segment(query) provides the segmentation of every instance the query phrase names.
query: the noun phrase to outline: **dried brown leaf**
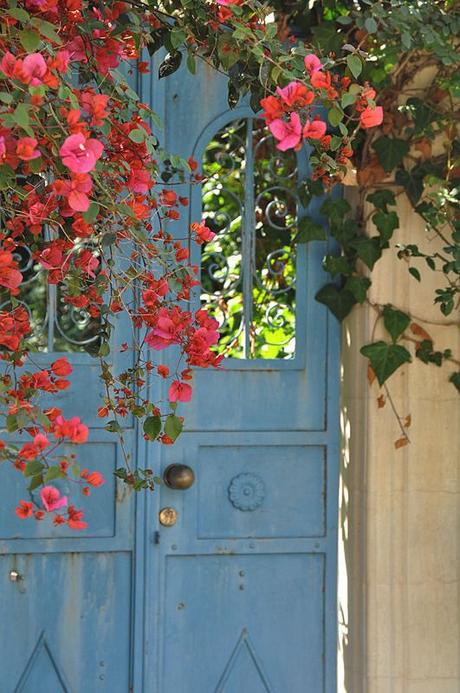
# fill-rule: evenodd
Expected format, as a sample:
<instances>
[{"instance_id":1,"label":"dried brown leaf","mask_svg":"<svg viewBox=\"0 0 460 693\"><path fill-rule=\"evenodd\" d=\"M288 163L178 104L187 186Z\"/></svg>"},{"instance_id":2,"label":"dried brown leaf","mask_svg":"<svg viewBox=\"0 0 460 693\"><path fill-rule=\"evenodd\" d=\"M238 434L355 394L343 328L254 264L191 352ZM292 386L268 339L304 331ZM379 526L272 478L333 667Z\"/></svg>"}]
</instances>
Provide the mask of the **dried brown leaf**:
<instances>
[{"instance_id":1,"label":"dried brown leaf","mask_svg":"<svg viewBox=\"0 0 460 693\"><path fill-rule=\"evenodd\" d=\"M380 395L377 399L378 409L379 407L379 409L384 407L386 403L386 399L384 395Z\"/></svg>"},{"instance_id":2,"label":"dried brown leaf","mask_svg":"<svg viewBox=\"0 0 460 693\"><path fill-rule=\"evenodd\" d=\"M414 322L410 324L410 328L413 334L420 338L422 341L425 340L433 341L432 337L421 326Z\"/></svg>"},{"instance_id":3,"label":"dried brown leaf","mask_svg":"<svg viewBox=\"0 0 460 693\"><path fill-rule=\"evenodd\" d=\"M404 436L395 441L394 446L397 449L407 446L409 443L409 439L405 436Z\"/></svg>"},{"instance_id":4,"label":"dried brown leaf","mask_svg":"<svg viewBox=\"0 0 460 693\"><path fill-rule=\"evenodd\" d=\"M372 385L376 378L376 375L373 369L370 365L368 365L367 372L367 378L370 386L371 385Z\"/></svg>"}]
</instances>

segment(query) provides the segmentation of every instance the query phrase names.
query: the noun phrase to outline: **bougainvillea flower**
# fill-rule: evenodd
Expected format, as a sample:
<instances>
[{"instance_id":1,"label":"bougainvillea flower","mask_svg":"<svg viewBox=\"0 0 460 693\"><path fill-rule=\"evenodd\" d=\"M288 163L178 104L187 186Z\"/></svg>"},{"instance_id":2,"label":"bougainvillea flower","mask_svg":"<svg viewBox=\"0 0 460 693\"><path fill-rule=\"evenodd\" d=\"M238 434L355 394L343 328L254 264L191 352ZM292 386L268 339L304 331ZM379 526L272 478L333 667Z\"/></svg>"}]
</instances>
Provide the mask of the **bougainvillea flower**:
<instances>
[{"instance_id":1,"label":"bougainvillea flower","mask_svg":"<svg viewBox=\"0 0 460 693\"><path fill-rule=\"evenodd\" d=\"M170 402L175 402L179 401L184 402L190 402L192 395L192 387L186 383L175 380L170 386L168 392L168 398Z\"/></svg>"},{"instance_id":2,"label":"bougainvillea flower","mask_svg":"<svg viewBox=\"0 0 460 693\"><path fill-rule=\"evenodd\" d=\"M361 127L366 129L377 126L381 124L383 120L383 108L380 106L375 106L375 108L369 107L365 108L360 115L360 123Z\"/></svg>"},{"instance_id":3,"label":"bougainvillea flower","mask_svg":"<svg viewBox=\"0 0 460 693\"><path fill-rule=\"evenodd\" d=\"M53 432L56 438L69 438L70 441L74 443L83 443L87 441L88 437L88 427L82 423L78 417L73 417L66 421L61 414L60 416L56 417L53 428Z\"/></svg>"},{"instance_id":4,"label":"bougainvillea flower","mask_svg":"<svg viewBox=\"0 0 460 693\"><path fill-rule=\"evenodd\" d=\"M101 473L97 471L90 472L87 468L81 471L80 476L83 479L89 484L94 487L102 486L105 482L105 479Z\"/></svg>"},{"instance_id":5,"label":"bougainvillea flower","mask_svg":"<svg viewBox=\"0 0 460 693\"><path fill-rule=\"evenodd\" d=\"M23 137L17 141L16 149L16 153L19 159L26 161L32 160L37 158L41 156L41 152L37 148L38 143L36 139L31 137Z\"/></svg>"},{"instance_id":6,"label":"bougainvillea flower","mask_svg":"<svg viewBox=\"0 0 460 693\"><path fill-rule=\"evenodd\" d=\"M38 433L38 434L34 436L33 443L36 449L40 452L50 445L49 441L45 435L41 433Z\"/></svg>"},{"instance_id":7,"label":"bougainvillea flower","mask_svg":"<svg viewBox=\"0 0 460 693\"><path fill-rule=\"evenodd\" d=\"M49 485L43 487L40 491L40 497L43 505L46 511L49 512L60 509L68 504L67 496L61 496L60 491L54 486Z\"/></svg>"},{"instance_id":8,"label":"bougainvillea flower","mask_svg":"<svg viewBox=\"0 0 460 693\"><path fill-rule=\"evenodd\" d=\"M301 107L309 105L314 101L314 93L306 88L308 87L300 83L292 81L286 86L282 88L277 86L277 93L285 104L291 107L295 107L296 106Z\"/></svg>"},{"instance_id":9,"label":"bougainvillea flower","mask_svg":"<svg viewBox=\"0 0 460 693\"><path fill-rule=\"evenodd\" d=\"M22 72L26 77L28 82L33 86L40 86L43 82L43 78L47 71L47 65L43 56L39 53L31 53L24 58L22 65Z\"/></svg>"},{"instance_id":10,"label":"bougainvillea flower","mask_svg":"<svg viewBox=\"0 0 460 693\"><path fill-rule=\"evenodd\" d=\"M51 369L54 374L60 377L69 375L72 373L73 369L72 365L71 365L66 357L62 357L54 361L51 365Z\"/></svg>"},{"instance_id":11,"label":"bougainvillea flower","mask_svg":"<svg viewBox=\"0 0 460 693\"><path fill-rule=\"evenodd\" d=\"M92 182L91 177L87 174L83 173L81 174L75 174L72 178L70 185L70 191L67 198L69 206L75 211L86 212L90 205L90 200L87 194L92 190Z\"/></svg>"},{"instance_id":12,"label":"bougainvillea flower","mask_svg":"<svg viewBox=\"0 0 460 693\"><path fill-rule=\"evenodd\" d=\"M325 134L327 127L326 122L319 120L312 120L314 121L307 120L304 127L303 132L303 137L313 139L321 139Z\"/></svg>"},{"instance_id":13,"label":"bougainvillea flower","mask_svg":"<svg viewBox=\"0 0 460 693\"><path fill-rule=\"evenodd\" d=\"M269 129L278 141L277 148L282 151L294 148L298 145L301 139L302 128L299 116L297 113L293 112L290 116L289 122L278 119L269 124Z\"/></svg>"},{"instance_id":14,"label":"bougainvillea flower","mask_svg":"<svg viewBox=\"0 0 460 693\"><path fill-rule=\"evenodd\" d=\"M212 231L204 224L192 223L190 228L195 235L195 240L198 245L209 242L214 238L216 234Z\"/></svg>"},{"instance_id":15,"label":"bougainvillea flower","mask_svg":"<svg viewBox=\"0 0 460 693\"><path fill-rule=\"evenodd\" d=\"M83 512L78 510L72 505L67 510L68 514L68 518L67 522L68 526L72 529L79 530L85 529L87 527L87 523L82 520Z\"/></svg>"},{"instance_id":16,"label":"bougainvillea flower","mask_svg":"<svg viewBox=\"0 0 460 693\"><path fill-rule=\"evenodd\" d=\"M91 171L95 168L97 160L101 157L104 147L100 141L95 139L86 139L82 133L77 133L66 138L59 151L63 164L74 173L87 173Z\"/></svg>"},{"instance_id":17,"label":"bougainvillea flower","mask_svg":"<svg viewBox=\"0 0 460 693\"><path fill-rule=\"evenodd\" d=\"M10 52L6 52L2 58L0 62L0 69L5 75L9 77L13 77L14 73L14 69L16 64L16 59L14 55Z\"/></svg>"},{"instance_id":18,"label":"bougainvillea flower","mask_svg":"<svg viewBox=\"0 0 460 693\"><path fill-rule=\"evenodd\" d=\"M306 70L311 74L320 71L322 68L322 64L320 60L317 56L313 54L309 54L304 58L304 62Z\"/></svg>"},{"instance_id":19,"label":"bougainvillea flower","mask_svg":"<svg viewBox=\"0 0 460 693\"><path fill-rule=\"evenodd\" d=\"M23 276L17 268L17 264L11 252L3 250L0 250L0 285L11 290L16 290L22 282Z\"/></svg>"},{"instance_id":20,"label":"bougainvillea flower","mask_svg":"<svg viewBox=\"0 0 460 693\"><path fill-rule=\"evenodd\" d=\"M20 500L18 505L15 510L17 516L22 519L25 519L33 515L33 508L32 503L24 500Z\"/></svg>"}]
</instances>

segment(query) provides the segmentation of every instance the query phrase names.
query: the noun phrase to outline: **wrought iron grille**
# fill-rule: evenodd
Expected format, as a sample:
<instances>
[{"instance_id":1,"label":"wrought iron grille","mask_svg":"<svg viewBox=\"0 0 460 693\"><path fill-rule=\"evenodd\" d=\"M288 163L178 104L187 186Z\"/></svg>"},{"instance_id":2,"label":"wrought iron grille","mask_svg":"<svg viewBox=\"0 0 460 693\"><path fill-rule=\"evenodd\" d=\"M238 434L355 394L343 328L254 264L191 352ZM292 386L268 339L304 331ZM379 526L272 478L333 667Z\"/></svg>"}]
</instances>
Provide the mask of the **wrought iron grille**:
<instances>
[{"instance_id":1,"label":"wrought iron grille","mask_svg":"<svg viewBox=\"0 0 460 693\"><path fill-rule=\"evenodd\" d=\"M203 220L217 236L203 248L201 263L202 302L219 322L221 336L219 349L228 357L244 359L289 359L295 356L296 300L296 250L294 241L299 213L297 155L292 151L284 153L278 151L263 120L254 117L235 121L220 130L206 148L203 160L203 172L206 178L202 188Z\"/></svg>"}]
</instances>

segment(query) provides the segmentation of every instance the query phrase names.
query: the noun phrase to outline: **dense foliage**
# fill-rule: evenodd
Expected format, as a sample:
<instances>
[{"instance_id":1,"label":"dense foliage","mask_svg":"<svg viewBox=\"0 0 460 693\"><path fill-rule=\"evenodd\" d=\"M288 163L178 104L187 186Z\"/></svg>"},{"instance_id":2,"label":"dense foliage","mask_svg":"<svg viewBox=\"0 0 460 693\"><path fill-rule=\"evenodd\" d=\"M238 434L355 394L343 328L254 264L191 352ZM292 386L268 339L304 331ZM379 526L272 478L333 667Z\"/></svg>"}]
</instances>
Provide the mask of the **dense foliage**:
<instances>
[{"instance_id":1,"label":"dense foliage","mask_svg":"<svg viewBox=\"0 0 460 693\"><path fill-rule=\"evenodd\" d=\"M99 360L106 394L98 415L109 418L106 428L123 437L123 418L129 413L141 420L146 439L172 444L183 428L176 404L191 400L192 367L218 367L221 359L213 347L218 339L217 324L203 309L193 313L186 306L191 288L197 283L197 270L188 263L188 250L169 235L167 221L181 218L181 208L189 203L169 185L172 170L180 179L200 183L203 176L194 160L183 161L158 147L158 120L148 104L142 104L119 68L127 65L148 71L147 54L166 49L158 77L169 77L184 60L193 74L199 59L228 74L228 100L231 107L248 93L255 113L261 110L279 151L297 150L308 143L313 176L297 191L305 205L356 169L361 203L353 211L344 199L330 198L321 208L340 250L323 259L332 280L316 296L341 320L368 296L372 271L399 225L395 197L405 195L426 224L426 230L442 239L442 251L430 255L420 249L418 240L396 251L416 281L423 281L424 270L442 277L434 299L444 316L454 313L458 305L460 216L457 208L460 178L458 40L460 21L459 3L394 0L385 2L328 0L264 4L251 0L205 0L114 2L89 2L82 0L2 0L0 47L0 183L2 213L0 283L5 291L0 318L0 343L6 368L0 384L0 398L8 437L1 442L1 455L29 480L30 500L20 502L16 514L41 520L51 512L56 523L84 529L82 514L51 482L64 477L72 479L85 495L104 481L99 471L81 470L73 454L63 454L64 443L84 444L89 430L76 416L66 420L48 397L70 386L71 365L64 357L37 371L28 357L32 338L31 317L20 299L26 283L18 265L18 254L27 247L66 306L83 310L91 317L94 336L88 349ZM458 365L449 350L437 351L428 332L397 306L373 304L389 336L362 348L380 385L412 357L403 340L415 342L415 356L429 364L449 364L452 383L460 389ZM131 468L128 454L117 475L135 489L154 487L153 471ZM114 316L121 313L130 317L137 336L132 344L113 344ZM306 216L294 240L308 242L324 238L325 230ZM167 403L153 402L147 386L153 375L170 380ZM133 351L135 365L116 373L111 366L112 351ZM212 243L214 232L199 219L188 231L198 244ZM182 352L174 374L161 362L161 352L170 345ZM430 72L422 87L414 87L412 79L425 66ZM10 442L21 433L29 437L21 447ZM368 237L366 223L371 217L376 231Z\"/></svg>"}]
</instances>

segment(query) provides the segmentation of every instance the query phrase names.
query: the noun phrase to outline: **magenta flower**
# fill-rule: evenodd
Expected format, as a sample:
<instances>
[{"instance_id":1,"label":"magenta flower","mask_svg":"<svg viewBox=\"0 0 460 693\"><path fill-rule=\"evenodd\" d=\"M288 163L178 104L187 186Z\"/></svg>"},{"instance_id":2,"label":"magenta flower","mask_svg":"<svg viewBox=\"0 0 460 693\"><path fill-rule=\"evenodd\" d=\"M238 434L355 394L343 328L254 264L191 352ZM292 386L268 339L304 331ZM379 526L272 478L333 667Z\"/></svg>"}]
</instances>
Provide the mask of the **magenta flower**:
<instances>
[{"instance_id":1,"label":"magenta flower","mask_svg":"<svg viewBox=\"0 0 460 693\"><path fill-rule=\"evenodd\" d=\"M302 128L299 116L296 112L291 113L289 122L277 119L270 123L268 127L276 139L279 140L277 147L279 150L284 151L294 148L299 144L302 134Z\"/></svg>"},{"instance_id":2,"label":"magenta flower","mask_svg":"<svg viewBox=\"0 0 460 693\"><path fill-rule=\"evenodd\" d=\"M97 161L102 154L104 147L100 141L95 139L86 139L83 134L80 133L67 137L60 149L60 155L64 165L75 173L88 173L94 169Z\"/></svg>"},{"instance_id":3,"label":"magenta flower","mask_svg":"<svg viewBox=\"0 0 460 693\"><path fill-rule=\"evenodd\" d=\"M322 64L318 57L313 54L308 54L304 59L305 66L307 71L311 74L318 71L322 70Z\"/></svg>"},{"instance_id":4,"label":"magenta flower","mask_svg":"<svg viewBox=\"0 0 460 693\"><path fill-rule=\"evenodd\" d=\"M190 401L192 396L192 387L186 383L185 383L176 380L172 382L169 388L168 394L168 398L170 402L178 402L176 401L186 402Z\"/></svg>"},{"instance_id":5,"label":"magenta flower","mask_svg":"<svg viewBox=\"0 0 460 693\"><path fill-rule=\"evenodd\" d=\"M68 501L67 496L61 496L59 490L53 486L44 486L40 491L40 497L44 507L47 512L51 512L60 508L67 505Z\"/></svg>"},{"instance_id":6,"label":"magenta flower","mask_svg":"<svg viewBox=\"0 0 460 693\"><path fill-rule=\"evenodd\" d=\"M27 78L32 86L38 86L42 84L42 79L45 75L47 71L47 67L44 57L39 53L32 53L25 57L22 64L22 71Z\"/></svg>"}]
</instances>

